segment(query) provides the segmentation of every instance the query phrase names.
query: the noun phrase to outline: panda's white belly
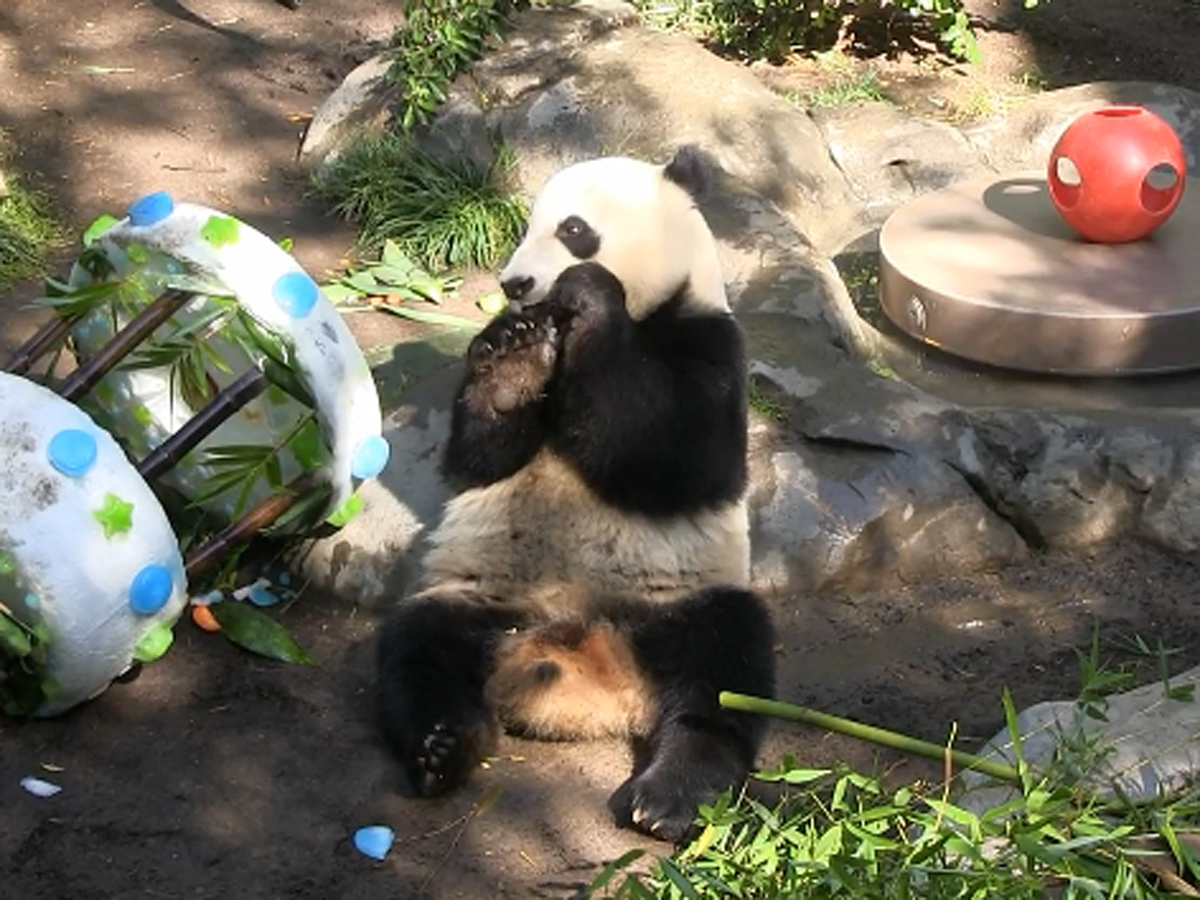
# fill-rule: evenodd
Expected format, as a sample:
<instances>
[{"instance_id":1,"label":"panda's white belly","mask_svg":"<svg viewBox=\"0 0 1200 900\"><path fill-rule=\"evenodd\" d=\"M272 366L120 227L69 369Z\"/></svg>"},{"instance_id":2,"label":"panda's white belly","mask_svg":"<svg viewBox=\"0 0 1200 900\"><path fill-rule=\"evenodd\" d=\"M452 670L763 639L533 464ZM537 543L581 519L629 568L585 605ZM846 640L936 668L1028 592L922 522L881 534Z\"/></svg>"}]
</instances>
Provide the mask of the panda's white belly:
<instances>
[{"instance_id":1,"label":"panda's white belly","mask_svg":"<svg viewBox=\"0 0 1200 900\"><path fill-rule=\"evenodd\" d=\"M423 578L425 588L460 588L500 600L543 608L549 614L568 613L598 596L624 596L670 601L703 586L715 584L747 585L749 574L748 512L744 499L721 510L674 518L652 518L624 513L602 503L565 462L544 450L527 466L506 480L466 492L449 501L441 524L431 538Z\"/></svg>"}]
</instances>

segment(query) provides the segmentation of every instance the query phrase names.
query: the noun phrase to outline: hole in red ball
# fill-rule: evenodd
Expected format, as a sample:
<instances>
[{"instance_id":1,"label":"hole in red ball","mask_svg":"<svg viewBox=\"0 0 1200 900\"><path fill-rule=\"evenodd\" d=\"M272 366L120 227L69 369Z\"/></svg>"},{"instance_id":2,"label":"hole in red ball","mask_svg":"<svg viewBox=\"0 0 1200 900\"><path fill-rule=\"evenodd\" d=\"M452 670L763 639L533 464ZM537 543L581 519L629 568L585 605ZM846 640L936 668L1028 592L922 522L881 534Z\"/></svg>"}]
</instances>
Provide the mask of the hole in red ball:
<instances>
[{"instance_id":1,"label":"hole in red ball","mask_svg":"<svg viewBox=\"0 0 1200 900\"><path fill-rule=\"evenodd\" d=\"M1180 176L1174 166L1164 161L1154 166L1146 176L1145 181L1150 187L1156 190L1168 190L1173 189Z\"/></svg>"},{"instance_id":2,"label":"hole in red ball","mask_svg":"<svg viewBox=\"0 0 1200 900\"><path fill-rule=\"evenodd\" d=\"M1145 111L1140 107L1133 106L1131 107L1109 107L1095 111L1095 115L1114 118L1138 115Z\"/></svg>"},{"instance_id":3,"label":"hole in red ball","mask_svg":"<svg viewBox=\"0 0 1200 900\"><path fill-rule=\"evenodd\" d=\"M1174 166L1166 162L1155 165L1147 174L1143 182L1141 190L1141 203L1144 209L1151 213L1158 213L1168 208L1177 196L1176 188L1180 177Z\"/></svg>"},{"instance_id":4,"label":"hole in red ball","mask_svg":"<svg viewBox=\"0 0 1200 900\"><path fill-rule=\"evenodd\" d=\"M1075 163L1069 157L1061 156L1055 162L1055 172L1059 181L1063 184L1070 187L1079 187L1082 183L1082 177Z\"/></svg>"},{"instance_id":5,"label":"hole in red ball","mask_svg":"<svg viewBox=\"0 0 1200 900\"><path fill-rule=\"evenodd\" d=\"M1053 177L1050 181L1050 188L1054 201L1060 209L1070 209L1078 203L1081 195L1082 177L1076 165L1069 157L1059 156L1053 161Z\"/></svg>"}]
</instances>

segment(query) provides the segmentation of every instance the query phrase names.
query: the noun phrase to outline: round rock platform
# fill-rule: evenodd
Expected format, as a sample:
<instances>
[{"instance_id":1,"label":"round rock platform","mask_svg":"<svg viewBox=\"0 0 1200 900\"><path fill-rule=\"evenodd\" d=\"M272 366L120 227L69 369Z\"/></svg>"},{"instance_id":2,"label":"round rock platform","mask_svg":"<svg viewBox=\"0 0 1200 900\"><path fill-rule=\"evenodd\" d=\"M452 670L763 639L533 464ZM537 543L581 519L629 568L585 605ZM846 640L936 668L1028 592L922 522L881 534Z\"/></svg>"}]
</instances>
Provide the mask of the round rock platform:
<instances>
[{"instance_id":1,"label":"round rock platform","mask_svg":"<svg viewBox=\"0 0 1200 900\"><path fill-rule=\"evenodd\" d=\"M923 196L898 209L885 223L879 237L881 265L881 305L897 327L922 341L971 360L1012 369L1070 375L1126 375L1170 372L1200 368L1200 256L1195 249L1195 235L1200 233L1200 185L1192 184L1172 218L1145 239L1125 244L1101 244L1084 241L1062 220L1052 203L1045 177L1031 172L1011 177L974 179Z\"/></svg>"}]
</instances>

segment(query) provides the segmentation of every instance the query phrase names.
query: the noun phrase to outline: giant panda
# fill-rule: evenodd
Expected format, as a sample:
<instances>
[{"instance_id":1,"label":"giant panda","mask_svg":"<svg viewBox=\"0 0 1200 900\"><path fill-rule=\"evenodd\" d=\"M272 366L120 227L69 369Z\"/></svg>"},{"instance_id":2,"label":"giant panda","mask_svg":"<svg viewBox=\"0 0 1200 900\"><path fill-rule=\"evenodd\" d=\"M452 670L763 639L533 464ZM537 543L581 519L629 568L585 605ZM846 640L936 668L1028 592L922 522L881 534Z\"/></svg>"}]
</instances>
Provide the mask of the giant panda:
<instances>
[{"instance_id":1,"label":"giant panda","mask_svg":"<svg viewBox=\"0 0 1200 900\"><path fill-rule=\"evenodd\" d=\"M461 785L495 745L499 729L551 741L620 735L633 739L634 771L608 803L618 823L676 843L689 834L698 806L746 778L764 731L757 719L718 706L721 689L771 696L774 686L772 623L763 601L748 588L747 409L742 336L727 302L713 237L696 205L708 175L697 151L684 147L664 166L615 156L576 163L551 176L534 201L523 238L500 276L510 306L473 338L454 405L442 470L456 490L429 542L420 590L398 603L379 631L377 704L383 735L400 759L411 794L431 797Z\"/></svg>"}]
</instances>

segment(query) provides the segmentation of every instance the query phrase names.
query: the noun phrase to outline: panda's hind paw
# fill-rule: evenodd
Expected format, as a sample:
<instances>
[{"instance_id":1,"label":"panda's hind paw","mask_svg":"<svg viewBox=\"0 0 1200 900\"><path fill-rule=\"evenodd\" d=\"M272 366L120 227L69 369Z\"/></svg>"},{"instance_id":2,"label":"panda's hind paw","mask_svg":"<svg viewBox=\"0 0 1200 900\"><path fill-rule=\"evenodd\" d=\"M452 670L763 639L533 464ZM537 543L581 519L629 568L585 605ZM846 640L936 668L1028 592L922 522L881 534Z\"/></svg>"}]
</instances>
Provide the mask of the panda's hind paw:
<instances>
[{"instance_id":1,"label":"panda's hind paw","mask_svg":"<svg viewBox=\"0 0 1200 900\"><path fill-rule=\"evenodd\" d=\"M662 755L642 772L627 780L609 799L609 808L619 826L632 828L662 840L681 845L694 838L699 830L696 820L699 806L713 803L721 792L740 783L746 777L746 768L730 756L718 753L707 758L685 756L675 759Z\"/></svg>"},{"instance_id":2,"label":"panda's hind paw","mask_svg":"<svg viewBox=\"0 0 1200 900\"><path fill-rule=\"evenodd\" d=\"M715 796L696 797L681 781L662 777L663 773L656 773L653 769L626 781L610 798L609 807L618 826L633 829L676 845L682 844L694 836L696 813L701 802L710 802Z\"/></svg>"},{"instance_id":3,"label":"panda's hind paw","mask_svg":"<svg viewBox=\"0 0 1200 900\"><path fill-rule=\"evenodd\" d=\"M493 730L484 725L454 728L444 722L438 722L416 745L411 754L406 767L412 791L416 796L427 797L439 796L464 784L486 753L486 749L494 740Z\"/></svg>"}]
</instances>

